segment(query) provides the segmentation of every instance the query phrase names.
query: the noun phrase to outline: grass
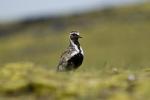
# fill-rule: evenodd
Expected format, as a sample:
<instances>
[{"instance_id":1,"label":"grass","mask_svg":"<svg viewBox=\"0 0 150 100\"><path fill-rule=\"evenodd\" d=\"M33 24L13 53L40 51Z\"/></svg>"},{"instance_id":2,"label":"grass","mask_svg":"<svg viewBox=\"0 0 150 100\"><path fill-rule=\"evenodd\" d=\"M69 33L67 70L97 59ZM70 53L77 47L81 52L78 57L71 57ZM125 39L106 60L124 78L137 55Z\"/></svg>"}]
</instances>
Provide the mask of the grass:
<instances>
[{"instance_id":1,"label":"grass","mask_svg":"<svg viewBox=\"0 0 150 100\"><path fill-rule=\"evenodd\" d=\"M112 8L106 9L102 11L98 11L90 13L67 17L43 21L36 22L28 24L18 31L17 30L9 33L9 35L1 36L0 41L0 99L7 100L22 100L27 99L32 100L42 99L50 100L48 99L65 100L73 100L77 99L82 100L88 99L86 100L132 100L149 100L150 84L149 86L150 78L149 80L150 64L149 60L150 58L150 49L149 28L150 24L149 15L150 7L149 9L149 4L142 4L142 5L122 7L118 8ZM79 69L74 72L64 73L59 73L55 71L61 52L67 47L68 43L68 33L73 30L79 30L83 37L80 41L85 53L85 57L83 65ZM20 26L23 24L17 24Z\"/></svg>"}]
</instances>

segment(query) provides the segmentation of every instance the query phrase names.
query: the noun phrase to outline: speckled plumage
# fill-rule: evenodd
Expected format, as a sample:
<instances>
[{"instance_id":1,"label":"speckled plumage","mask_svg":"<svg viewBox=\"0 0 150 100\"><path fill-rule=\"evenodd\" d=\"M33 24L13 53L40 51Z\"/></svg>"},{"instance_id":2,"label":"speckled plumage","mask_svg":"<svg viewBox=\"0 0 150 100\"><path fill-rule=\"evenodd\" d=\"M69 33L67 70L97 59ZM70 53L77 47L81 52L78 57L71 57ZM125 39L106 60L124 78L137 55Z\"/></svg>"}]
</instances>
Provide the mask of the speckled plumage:
<instances>
[{"instance_id":1,"label":"speckled plumage","mask_svg":"<svg viewBox=\"0 0 150 100\"><path fill-rule=\"evenodd\" d=\"M83 51L78 40L78 39L82 37L79 36L79 32L75 31L72 31L70 34L70 44L66 51L63 52L60 58L60 59L59 63L57 67L57 71L68 71L77 69L82 63L83 61L84 56Z\"/></svg>"}]
</instances>

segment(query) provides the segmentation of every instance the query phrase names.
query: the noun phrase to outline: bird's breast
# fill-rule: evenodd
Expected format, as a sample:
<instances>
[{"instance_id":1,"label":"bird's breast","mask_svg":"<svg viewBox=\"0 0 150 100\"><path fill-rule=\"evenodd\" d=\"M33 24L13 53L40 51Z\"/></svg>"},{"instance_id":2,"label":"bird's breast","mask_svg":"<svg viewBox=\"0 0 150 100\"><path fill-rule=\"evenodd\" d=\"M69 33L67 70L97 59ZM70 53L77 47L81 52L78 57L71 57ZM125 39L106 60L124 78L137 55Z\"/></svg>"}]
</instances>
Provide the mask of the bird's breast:
<instances>
[{"instance_id":1,"label":"bird's breast","mask_svg":"<svg viewBox=\"0 0 150 100\"><path fill-rule=\"evenodd\" d=\"M84 58L82 54L80 53L79 53L75 55L69 60L69 63L73 63L75 68L79 67L82 63L83 62L83 58Z\"/></svg>"}]
</instances>

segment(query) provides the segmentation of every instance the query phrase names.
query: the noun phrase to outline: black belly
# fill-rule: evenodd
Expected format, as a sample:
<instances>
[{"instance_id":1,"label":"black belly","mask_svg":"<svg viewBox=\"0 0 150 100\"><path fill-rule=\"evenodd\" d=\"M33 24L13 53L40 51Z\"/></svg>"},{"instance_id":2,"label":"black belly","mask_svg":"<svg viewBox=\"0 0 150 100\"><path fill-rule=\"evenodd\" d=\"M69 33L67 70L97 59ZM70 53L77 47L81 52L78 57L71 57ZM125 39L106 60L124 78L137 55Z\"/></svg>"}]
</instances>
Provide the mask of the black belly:
<instances>
[{"instance_id":1,"label":"black belly","mask_svg":"<svg viewBox=\"0 0 150 100\"><path fill-rule=\"evenodd\" d=\"M77 68L82 64L83 60L83 55L80 53L76 55L71 58L68 62L69 66L72 66L75 70Z\"/></svg>"}]
</instances>

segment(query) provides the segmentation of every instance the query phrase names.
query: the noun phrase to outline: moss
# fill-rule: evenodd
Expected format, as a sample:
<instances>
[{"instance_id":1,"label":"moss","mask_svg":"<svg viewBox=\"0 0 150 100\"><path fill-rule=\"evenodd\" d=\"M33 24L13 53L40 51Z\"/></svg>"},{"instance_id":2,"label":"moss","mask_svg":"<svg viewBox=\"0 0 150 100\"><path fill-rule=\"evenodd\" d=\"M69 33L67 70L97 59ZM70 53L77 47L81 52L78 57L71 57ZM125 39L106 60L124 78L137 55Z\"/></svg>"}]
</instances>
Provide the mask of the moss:
<instances>
[{"instance_id":1,"label":"moss","mask_svg":"<svg viewBox=\"0 0 150 100\"><path fill-rule=\"evenodd\" d=\"M1 97L6 98L14 96L19 97L24 95L25 96L30 96L32 93L32 97L36 98L40 97L41 98L47 98L59 99L63 100L70 99L74 100L75 99L85 99L89 100L94 99L121 100L132 100L137 98L146 99L144 98L149 98L149 89L150 85L148 84L149 82L146 77L147 77L148 73L146 74L144 70L143 73L136 72L136 76L130 72L125 70L124 69L123 73L119 73L114 75L110 74L107 75L109 76L102 77L100 76L104 73L102 72L95 72L93 75L92 72L84 72L84 75L82 71L73 73L59 73L55 71L49 70L48 69L41 66L36 66L35 64L26 62L28 63L12 63L8 64L3 67L1 67L0 74L0 91Z\"/></svg>"}]
</instances>

